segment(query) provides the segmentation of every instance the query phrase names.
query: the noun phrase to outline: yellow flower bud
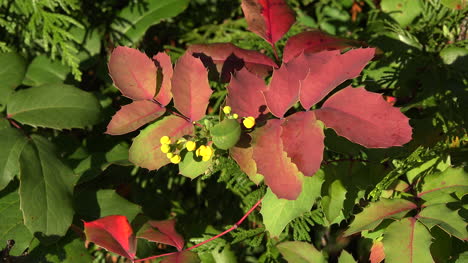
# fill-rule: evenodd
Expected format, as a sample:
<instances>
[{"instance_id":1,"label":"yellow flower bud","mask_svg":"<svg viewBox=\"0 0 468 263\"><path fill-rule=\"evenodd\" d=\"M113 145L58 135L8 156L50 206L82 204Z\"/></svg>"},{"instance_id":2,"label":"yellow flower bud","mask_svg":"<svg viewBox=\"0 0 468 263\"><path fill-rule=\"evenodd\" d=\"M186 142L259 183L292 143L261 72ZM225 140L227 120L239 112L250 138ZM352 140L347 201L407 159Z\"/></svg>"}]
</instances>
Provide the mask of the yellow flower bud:
<instances>
[{"instance_id":1,"label":"yellow flower bud","mask_svg":"<svg viewBox=\"0 0 468 263\"><path fill-rule=\"evenodd\" d=\"M251 116L246 118L243 121L244 126L249 129L253 127L255 124L255 118Z\"/></svg>"},{"instance_id":2,"label":"yellow flower bud","mask_svg":"<svg viewBox=\"0 0 468 263\"><path fill-rule=\"evenodd\" d=\"M190 152L195 150L196 147L196 143L192 141L187 141L186 146L185 144L186 149Z\"/></svg>"},{"instance_id":3,"label":"yellow flower bud","mask_svg":"<svg viewBox=\"0 0 468 263\"><path fill-rule=\"evenodd\" d=\"M170 144L171 142L171 140L169 136L162 136L160 139L160 143L164 145L165 144Z\"/></svg>"},{"instance_id":4,"label":"yellow flower bud","mask_svg":"<svg viewBox=\"0 0 468 263\"><path fill-rule=\"evenodd\" d=\"M213 150L211 146L206 146L204 153L205 154L202 156L206 157L204 156L211 157L213 154Z\"/></svg>"},{"instance_id":5,"label":"yellow flower bud","mask_svg":"<svg viewBox=\"0 0 468 263\"><path fill-rule=\"evenodd\" d=\"M231 108L230 106L227 106L223 107L223 112L226 114L230 114L232 109Z\"/></svg>"},{"instance_id":6,"label":"yellow flower bud","mask_svg":"<svg viewBox=\"0 0 468 263\"><path fill-rule=\"evenodd\" d=\"M203 154L205 150L206 146L205 145L201 145L196 151L196 155L197 157L199 156L203 156Z\"/></svg>"},{"instance_id":7,"label":"yellow flower bud","mask_svg":"<svg viewBox=\"0 0 468 263\"><path fill-rule=\"evenodd\" d=\"M210 160L211 156L203 156L202 159L202 161L206 161L205 162Z\"/></svg>"},{"instance_id":8,"label":"yellow flower bud","mask_svg":"<svg viewBox=\"0 0 468 263\"><path fill-rule=\"evenodd\" d=\"M174 154L170 152L169 151L166 155L168 159L171 159L174 155Z\"/></svg>"},{"instance_id":9,"label":"yellow flower bud","mask_svg":"<svg viewBox=\"0 0 468 263\"><path fill-rule=\"evenodd\" d=\"M171 145L165 144L161 145L161 148L160 148L163 153L167 153L169 152L171 147L169 146Z\"/></svg>"},{"instance_id":10,"label":"yellow flower bud","mask_svg":"<svg viewBox=\"0 0 468 263\"><path fill-rule=\"evenodd\" d=\"M238 119L239 115L238 117L238 114L234 113L233 115L232 113L232 118L234 119Z\"/></svg>"},{"instance_id":11,"label":"yellow flower bud","mask_svg":"<svg viewBox=\"0 0 468 263\"><path fill-rule=\"evenodd\" d=\"M174 156L170 158L171 163L177 164L180 163L181 159L182 158L178 155L174 155Z\"/></svg>"}]
</instances>

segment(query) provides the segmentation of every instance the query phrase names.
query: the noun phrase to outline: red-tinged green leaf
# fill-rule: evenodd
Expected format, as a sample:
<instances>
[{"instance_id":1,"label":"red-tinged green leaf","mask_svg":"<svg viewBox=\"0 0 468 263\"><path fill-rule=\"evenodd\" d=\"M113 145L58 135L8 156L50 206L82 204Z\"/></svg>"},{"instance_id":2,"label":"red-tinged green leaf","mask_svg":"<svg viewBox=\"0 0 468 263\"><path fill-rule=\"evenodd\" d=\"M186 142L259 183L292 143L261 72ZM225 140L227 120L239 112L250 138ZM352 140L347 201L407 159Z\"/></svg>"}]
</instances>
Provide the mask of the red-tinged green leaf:
<instances>
[{"instance_id":1,"label":"red-tinged green leaf","mask_svg":"<svg viewBox=\"0 0 468 263\"><path fill-rule=\"evenodd\" d=\"M110 75L114 82L114 83L124 96L136 100L151 100L155 96L156 88L157 69L152 60L143 53L135 49L119 46L112 51L108 66Z\"/></svg>"},{"instance_id":2,"label":"red-tinged green leaf","mask_svg":"<svg viewBox=\"0 0 468 263\"><path fill-rule=\"evenodd\" d=\"M305 54L318 52L326 50L339 50L353 46L357 46L359 42L351 40L335 37L327 34L318 30L313 30L300 33L289 38L284 48L283 57L283 62L288 62L294 58L302 53L306 53Z\"/></svg>"},{"instance_id":3,"label":"red-tinged green leaf","mask_svg":"<svg viewBox=\"0 0 468 263\"><path fill-rule=\"evenodd\" d=\"M151 170L156 170L170 162L165 153L163 153L160 149L161 144L159 139L163 136L169 136L173 142L185 135L192 134L193 132L193 125L189 122L177 116L168 116L150 125L141 131L141 132L134 140L132 145L129 150L129 160L133 163L141 167Z\"/></svg>"},{"instance_id":4,"label":"red-tinged green leaf","mask_svg":"<svg viewBox=\"0 0 468 263\"><path fill-rule=\"evenodd\" d=\"M409 119L396 108L386 103L380 94L372 93L367 91L363 88L357 88L347 87L330 97L316 113L317 118L325 123L326 126L335 130L337 134L347 138L349 140L369 148L384 148L394 146L400 146L410 141L412 136L412 129L409 123Z\"/></svg>"},{"instance_id":5,"label":"red-tinged green leaf","mask_svg":"<svg viewBox=\"0 0 468 263\"><path fill-rule=\"evenodd\" d=\"M117 254L132 260L135 258L136 248L136 239L132 229L126 217L119 215L112 215L89 222L84 222L84 230L87 240L94 243L99 246Z\"/></svg>"},{"instance_id":6,"label":"red-tinged green leaf","mask_svg":"<svg viewBox=\"0 0 468 263\"><path fill-rule=\"evenodd\" d=\"M161 52L154 56L153 55L153 60L155 60L159 67L162 71L162 83L160 80L158 83L155 99L157 101L162 105L165 106L171 101L172 97L171 89L172 87L172 82L173 70L172 66L171 59L166 53Z\"/></svg>"},{"instance_id":7,"label":"red-tinged green leaf","mask_svg":"<svg viewBox=\"0 0 468 263\"><path fill-rule=\"evenodd\" d=\"M468 7L468 1L466 0L441 0L441 2L444 6L455 9L456 10L462 10Z\"/></svg>"},{"instance_id":8,"label":"red-tinged green leaf","mask_svg":"<svg viewBox=\"0 0 468 263\"><path fill-rule=\"evenodd\" d=\"M172 80L172 90L175 107L185 116L189 118L192 121L197 121L205 116L206 111L212 91L208 82L208 73L202 62L198 59L192 56L190 53L186 52L182 57L180 57L174 69L174 74Z\"/></svg>"},{"instance_id":9,"label":"red-tinged green leaf","mask_svg":"<svg viewBox=\"0 0 468 263\"><path fill-rule=\"evenodd\" d=\"M160 106L153 102L146 100L140 101L134 101L131 103L122 107L112 118L110 122L107 127L106 133L113 135L119 135L127 133L134 131L143 125L160 117L165 113L166 109Z\"/></svg>"},{"instance_id":10,"label":"red-tinged green leaf","mask_svg":"<svg viewBox=\"0 0 468 263\"><path fill-rule=\"evenodd\" d=\"M311 112L298 112L287 117L282 124L283 130L281 137L283 141L284 149L292 161L305 176L311 176L315 174L315 172L319 170L323 158L324 142L324 135L322 125L316 120L314 112L310 111Z\"/></svg>"},{"instance_id":11,"label":"red-tinged green leaf","mask_svg":"<svg viewBox=\"0 0 468 263\"><path fill-rule=\"evenodd\" d=\"M290 28L295 21L295 16L284 0L242 0L241 6L245 16L248 25L248 29L261 37L271 44L274 45Z\"/></svg>"},{"instance_id":12,"label":"red-tinged green leaf","mask_svg":"<svg viewBox=\"0 0 468 263\"><path fill-rule=\"evenodd\" d=\"M15 128L8 127L0 130L0 146L0 190L6 187L13 178L13 177L17 175L19 171L19 160L21 152L24 146L28 142L25 136Z\"/></svg>"},{"instance_id":13,"label":"red-tinged green leaf","mask_svg":"<svg viewBox=\"0 0 468 263\"><path fill-rule=\"evenodd\" d=\"M329 93L344 81L357 77L366 65L374 56L375 49L371 48L361 48L359 49L354 49L342 54L338 50L330 51L324 51L307 56L308 60L309 72L305 79L301 82L300 97L300 102L305 109L308 109L320 101ZM327 54L331 57L325 60L323 59Z\"/></svg>"},{"instance_id":14,"label":"red-tinged green leaf","mask_svg":"<svg viewBox=\"0 0 468 263\"><path fill-rule=\"evenodd\" d=\"M282 120L273 119L268 121L265 126L256 129L253 135L253 158L257 165L257 173L264 175L265 184L269 186L272 191L277 197L292 200L296 200L302 190L303 176L297 168L296 166L287 155L283 148L283 144L281 138L282 128L281 126Z\"/></svg>"},{"instance_id":15,"label":"red-tinged green leaf","mask_svg":"<svg viewBox=\"0 0 468 263\"><path fill-rule=\"evenodd\" d=\"M418 207L412 202L402 199L385 199L383 198L378 201L374 203L372 203L360 213L356 215L354 221L351 223L349 228L344 233L346 236L366 230L372 230L380 224L383 219L390 218L397 218L403 213L405 213Z\"/></svg>"},{"instance_id":16,"label":"red-tinged green leaf","mask_svg":"<svg viewBox=\"0 0 468 263\"><path fill-rule=\"evenodd\" d=\"M467 224L462 217L458 214L458 210L452 210L447 207L446 204L437 204L426 207L419 213L418 218L421 222L429 228L429 229L436 225L437 225L442 229L449 234L458 238L462 240L468 240L468 231L466 230Z\"/></svg>"},{"instance_id":17,"label":"red-tinged green leaf","mask_svg":"<svg viewBox=\"0 0 468 263\"><path fill-rule=\"evenodd\" d=\"M468 173L462 168L447 168L444 172L431 174L424 177L424 181L422 183L421 189L417 196L425 200L425 205L429 205L439 203L445 203L447 196L454 192L467 193L468 191Z\"/></svg>"},{"instance_id":18,"label":"red-tinged green leaf","mask_svg":"<svg viewBox=\"0 0 468 263\"><path fill-rule=\"evenodd\" d=\"M273 72L272 79L267 89L263 91L264 96L268 107L272 114L280 118L282 118L289 108L290 108L298 101L299 95L299 89L300 85L299 80L295 78L293 74L290 73L286 64L284 64L281 68Z\"/></svg>"},{"instance_id":19,"label":"red-tinged green leaf","mask_svg":"<svg viewBox=\"0 0 468 263\"><path fill-rule=\"evenodd\" d=\"M228 95L226 99L226 104L232 108L232 112L237 114L241 117L247 117L251 116L255 118L267 113L267 109L265 99L262 93L266 88L264 81L260 78L251 73L244 68L233 75L227 88L228 91Z\"/></svg>"},{"instance_id":20,"label":"red-tinged green leaf","mask_svg":"<svg viewBox=\"0 0 468 263\"><path fill-rule=\"evenodd\" d=\"M163 263L196 263L200 262L200 259L199 259L197 254L193 252L189 251L182 251L166 257L160 262Z\"/></svg>"},{"instance_id":21,"label":"red-tinged green leaf","mask_svg":"<svg viewBox=\"0 0 468 263\"><path fill-rule=\"evenodd\" d=\"M257 166L253 158L253 148L248 145L244 145L241 143L245 140L250 141L250 136L247 140L241 137L240 144L234 147L229 150L231 156L237 163L242 171L247 174L247 175L251 181L258 185L264 178L262 175L257 173Z\"/></svg>"},{"instance_id":22,"label":"red-tinged green leaf","mask_svg":"<svg viewBox=\"0 0 468 263\"><path fill-rule=\"evenodd\" d=\"M430 251L431 240L432 238L430 233L423 224L419 223L416 219L410 217L391 223L385 230L383 242L385 254L385 263L411 263L428 262L426 263L434 262L431 256Z\"/></svg>"},{"instance_id":23,"label":"red-tinged green leaf","mask_svg":"<svg viewBox=\"0 0 468 263\"><path fill-rule=\"evenodd\" d=\"M268 230L271 237L278 237L282 232L288 223L306 212L310 211L316 199L320 196L321 186L323 182L323 173L322 176L308 177L304 178L304 183L302 192L296 200L279 199L269 188L262 202L261 212L266 230Z\"/></svg>"},{"instance_id":24,"label":"red-tinged green leaf","mask_svg":"<svg viewBox=\"0 0 468 263\"><path fill-rule=\"evenodd\" d=\"M381 241L375 241L372 246L370 250L370 257L369 259L371 263L378 263L382 262L385 258L385 254L383 244Z\"/></svg>"},{"instance_id":25,"label":"red-tinged green leaf","mask_svg":"<svg viewBox=\"0 0 468 263\"><path fill-rule=\"evenodd\" d=\"M142 228L137 235L138 238L143 238L154 242L161 243L176 247L180 252L184 246L184 240L182 236L176 232L175 227L175 220L173 219L171 220L156 221L152 220L147 222Z\"/></svg>"},{"instance_id":26,"label":"red-tinged green leaf","mask_svg":"<svg viewBox=\"0 0 468 263\"><path fill-rule=\"evenodd\" d=\"M213 158L207 161L203 161L201 157L197 157L192 150L192 152L190 152L185 151L181 154L182 160L179 164L179 174L180 174L189 178L194 179L200 175L205 173L210 167L212 163Z\"/></svg>"},{"instance_id":27,"label":"red-tinged green leaf","mask_svg":"<svg viewBox=\"0 0 468 263\"><path fill-rule=\"evenodd\" d=\"M232 73L244 67L249 71L261 77L266 76L274 68L279 67L272 59L265 55L254 50L248 50L240 48L230 43L215 43L211 44L201 44L191 45L186 52L193 54L195 57L199 57L208 68L212 68L214 63L221 75L221 80L227 82L229 81Z\"/></svg>"},{"instance_id":28,"label":"red-tinged green leaf","mask_svg":"<svg viewBox=\"0 0 468 263\"><path fill-rule=\"evenodd\" d=\"M323 254L319 251L311 244L305 242L293 241L284 242L277 245L278 249L284 258L290 263L323 263L327 262Z\"/></svg>"}]
</instances>

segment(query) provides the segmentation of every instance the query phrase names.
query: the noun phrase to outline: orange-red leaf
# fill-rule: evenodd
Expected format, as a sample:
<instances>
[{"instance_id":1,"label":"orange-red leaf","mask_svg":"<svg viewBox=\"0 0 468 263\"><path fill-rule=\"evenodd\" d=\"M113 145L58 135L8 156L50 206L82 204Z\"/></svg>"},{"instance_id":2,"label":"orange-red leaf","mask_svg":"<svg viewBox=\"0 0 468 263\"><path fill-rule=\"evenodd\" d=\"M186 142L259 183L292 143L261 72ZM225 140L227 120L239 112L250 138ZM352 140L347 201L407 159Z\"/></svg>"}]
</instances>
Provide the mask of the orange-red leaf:
<instances>
[{"instance_id":1,"label":"orange-red leaf","mask_svg":"<svg viewBox=\"0 0 468 263\"><path fill-rule=\"evenodd\" d=\"M171 82L173 74L173 70L171 60L169 56L165 52L161 52L154 56L153 58L161 69L162 71L162 81L154 99L160 103L161 105L166 106L170 102L172 98L171 87L172 86Z\"/></svg>"},{"instance_id":2,"label":"orange-red leaf","mask_svg":"<svg viewBox=\"0 0 468 263\"><path fill-rule=\"evenodd\" d=\"M241 170L247 174L251 181L258 185L263 179L263 176L257 173L257 167L255 162L253 159L253 148L250 144L251 139L249 135L245 134L241 138L236 146L229 149L230 156L234 159L239 166Z\"/></svg>"},{"instance_id":3,"label":"orange-red leaf","mask_svg":"<svg viewBox=\"0 0 468 263\"><path fill-rule=\"evenodd\" d=\"M370 259L369 259L371 263L378 263L382 262L385 258L385 254L383 244L381 241L377 241L373 243L373 244L370 251Z\"/></svg>"},{"instance_id":4,"label":"orange-red leaf","mask_svg":"<svg viewBox=\"0 0 468 263\"><path fill-rule=\"evenodd\" d=\"M142 228L138 234L137 238L143 238L151 241L165 244L170 245L176 247L180 251L184 248L184 240L182 236L176 232L175 227L175 220L170 220L156 221L152 220L147 222Z\"/></svg>"}]
</instances>

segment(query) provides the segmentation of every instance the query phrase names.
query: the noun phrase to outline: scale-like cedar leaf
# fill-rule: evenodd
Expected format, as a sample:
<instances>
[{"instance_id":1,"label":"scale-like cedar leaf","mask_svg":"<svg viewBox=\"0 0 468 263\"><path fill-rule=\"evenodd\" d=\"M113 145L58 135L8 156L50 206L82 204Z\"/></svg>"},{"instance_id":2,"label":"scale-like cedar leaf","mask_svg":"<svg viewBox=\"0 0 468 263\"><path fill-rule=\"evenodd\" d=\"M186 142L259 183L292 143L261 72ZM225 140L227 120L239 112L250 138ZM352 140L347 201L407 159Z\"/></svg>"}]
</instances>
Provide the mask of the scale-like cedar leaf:
<instances>
[{"instance_id":1,"label":"scale-like cedar leaf","mask_svg":"<svg viewBox=\"0 0 468 263\"><path fill-rule=\"evenodd\" d=\"M284 242L277 245L278 249L283 256L288 262L307 263L323 263L327 262L323 254L319 251L311 244L305 242L293 241Z\"/></svg>"},{"instance_id":2,"label":"scale-like cedar leaf","mask_svg":"<svg viewBox=\"0 0 468 263\"><path fill-rule=\"evenodd\" d=\"M370 250L370 257L369 259L371 263L378 263L382 262L385 258L385 254L383 245L382 241L374 241L374 242Z\"/></svg>"},{"instance_id":3,"label":"scale-like cedar leaf","mask_svg":"<svg viewBox=\"0 0 468 263\"><path fill-rule=\"evenodd\" d=\"M143 53L135 49L119 46L112 51L108 65L110 75L113 80L115 85L121 92L126 97L136 100L151 100L155 96L156 88L157 69L152 60Z\"/></svg>"},{"instance_id":4,"label":"scale-like cedar leaf","mask_svg":"<svg viewBox=\"0 0 468 263\"><path fill-rule=\"evenodd\" d=\"M159 120L145 128L141 132L134 140L132 145L129 150L129 160L133 163L141 167L151 170L156 170L169 163L169 160L166 156L160 149L161 144L159 139L163 136L169 136L173 142L185 135L193 133L193 125L189 122L179 117L172 115Z\"/></svg>"},{"instance_id":5,"label":"scale-like cedar leaf","mask_svg":"<svg viewBox=\"0 0 468 263\"><path fill-rule=\"evenodd\" d=\"M425 226L412 217L406 218L399 221L392 222L385 230L383 242L385 254L385 262L394 263L392 262L405 263L428 262L426 263L434 262L430 252L430 248L432 236Z\"/></svg>"},{"instance_id":6,"label":"scale-like cedar leaf","mask_svg":"<svg viewBox=\"0 0 468 263\"><path fill-rule=\"evenodd\" d=\"M196 263L200 262L200 260L197 254L193 252L186 250L185 251L181 251L169 256L165 257L161 262L162 263Z\"/></svg>"},{"instance_id":7,"label":"scale-like cedar leaf","mask_svg":"<svg viewBox=\"0 0 468 263\"><path fill-rule=\"evenodd\" d=\"M383 219L390 218L394 217L403 212L406 212L413 209L417 207L415 203L402 199L387 199L383 198L378 201L374 203L371 203L369 207L365 208L362 212L356 215L354 221L351 223L349 228L344 233L346 236L366 230L371 230L378 226Z\"/></svg>"},{"instance_id":8,"label":"scale-like cedar leaf","mask_svg":"<svg viewBox=\"0 0 468 263\"><path fill-rule=\"evenodd\" d=\"M138 238L143 238L154 242L161 243L176 247L180 252L184 246L184 240L182 236L176 232L175 227L175 220L173 219L171 220L167 220L159 221L151 220L146 223L142 228L137 235Z\"/></svg>"},{"instance_id":9,"label":"scale-like cedar leaf","mask_svg":"<svg viewBox=\"0 0 468 263\"><path fill-rule=\"evenodd\" d=\"M358 45L359 42L336 37L327 34L318 30L314 30L312 31L302 32L289 38L284 48L283 57L283 62L288 62L294 58L302 53L306 53L305 54L318 52L326 50L339 50L350 47L354 45Z\"/></svg>"},{"instance_id":10,"label":"scale-like cedar leaf","mask_svg":"<svg viewBox=\"0 0 468 263\"><path fill-rule=\"evenodd\" d=\"M281 137L283 142L284 149L292 161L305 176L312 176L319 169L323 158L324 142L324 137L323 128L316 119L313 111L307 112L298 112L287 117L282 124L283 130Z\"/></svg>"},{"instance_id":11,"label":"scale-like cedar leaf","mask_svg":"<svg viewBox=\"0 0 468 263\"><path fill-rule=\"evenodd\" d=\"M444 172L440 173L435 173L424 177L424 180L422 185L421 190L418 194L418 196L426 201L425 205L435 204L436 203L441 202L445 203L445 198L453 192L457 192L468 193L468 173L462 168L447 168Z\"/></svg>"},{"instance_id":12,"label":"scale-like cedar leaf","mask_svg":"<svg viewBox=\"0 0 468 263\"><path fill-rule=\"evenodd\" d=\"M285 63L281 68L274 71L271 82L267 89L263 91L264 96L268 107L272 114L280 118L282 118L289 108L290 108L298 101L300 84L298 79L295 78L295 75L291 74L290 73Z\"/></svg>"},{"instance_id":13,"label":"scale-like cedar leaf","mask_svg":"<svg viewBox=\"0 0 468 263\"><path fill-rule=\"evenodd\" d=\"M171 59L165 52L161 52L156 55L152 58L157 62L162 71L162 81L157 89L155 99L157 101L162 105L165 106L171 101L172 97L171 89L172 85L173 68L172 67Z\"/></svg>"},{"instance_id":14,"label":"scale-like cedar leaf","mask_svg":"<svg viewBox=\"0 0 468 263\"><path fill-rule=\"evenodd\" d=\"M137 129L143 125L158 118L164 114L166 109L160 106L153 102L146 100L140 101L134 101L131 103L122 107L112 118L110 122L107 127L106 133L113 135L119 135L131 132Z\"/></svg>"},{"instance_id":15,"label":"scale-like cedar leaf","mask_svg":"<svg viewBox=\"0 0 468 263\"><path fill-rule=\"evenodd\" d=\"M228 95L226 99L226 105L231 106L233 113L239 114L239 117L247 117L251 116L255 118L267 113L267 109L265 99L262 93L262 91L266 89L266 85L262 79L256 76L245 69L242 69L233 75L227 88L228 92Z\"/></svg>"},{"instance_id":16,"label":"scale-like cedar leaf","mask_svg":"<svg viewBox=\"0 0 468 263\"><path fill-rule=\"evenodd\" d=\"M344 81L357 77L366 65L374 56L375 49L371 48L352 49L342 55L339 50L329 51L324 51L317 53L311 54L307 56L308 62L309 72L305 79L301 83L300 95L299 95L302 106L306 109L308 109L320 101L329 93ZM323 58L329 56L331 57L324 60Z\"/></svg>"},{"instance_id":17,"label":"scale-like cedar leaf","mask_svg":"<svg viewBox=\"0 0 468 263\"><path fill-rule=\"evenodd\" d=\"M230 43L214 43L212 44L198 44L192 45L188 48L187 52L192 54L197 57L199 57L208 68L217 67L218 72L220 72L222 81L228 82L232 73L244 67L258 76L266 76L273 68L277 68L277 64L272 59L265 55L254 50L249 50L240 48Z\"/></svg>"},{"instance_id":18,"label":"scale-like cedar leaf","mask_svg":"<svg viewBox=\"0 0 468 263\"><path fill-rule=\"evenodd\" d=\"M380 94L372 93L367 91L363 88L357 88L347 87L330 97L316 113L317 118L325 123L326 126L335 130L338 135L345 137L349 140L369 148L385 148L393 146L400 146L410 141L412 136L412 129L409 123L409 119L397 108L393 107L386 102Z\"/></svg>"},{"instance_id":19,"label":"scale-like cedar leaf","mask_svg":"<svg viewBox=\"0 0 468 263\"><path fill-rule=\"evenodd\" d=\"M247 22L249 30L255 33L264 39L272 45L274 45L290 28L295 21L295 16L284 0L242 0L241 6Z\"/></svg>"},{"instance_id":20,"label":"scale-like cedar leaf","mask_svg":"<svg viewBox=\"0 0 468 263\"><path fill-rule=\"evenodd\" d=\"M253 133L253 158L257 165L257 172L263 175L266 183L271 189L273 193L280 198L295 200L301 192L302 188L303 176L284 150L281 137L282 129L281 125L282 121L277 119L272 119L267 122L265 126L256 129Z\"/></svg>"},{"instance_id":21,"label":"scale-like cedar leaf","mask_svg":"<svg viewBox=\"0 0 468 263\"><path fill-rule=\"evenodd\" d=\"M135 258L136 248L137 245L135 236L131 227L126 217L119 215L113 215L105 217L89 222L84 222L84 230L87 240L94 243L99 246L117 254L132 260Z\"/></svg>"},{"instance_id":22,"label":"scale-like cedar leaf","mask_svg":"<svg viewBox=\"0 0 468 263\"><path fill-rule=\"evenodd\" d=\"M462 240L468 240L468 231L466 230L467 224L462 217L458 214L458 210L452 210L447 207L446 204L436 204L424 208L418 215L418 219L429 228L431 228L435 225L437 225L442 229L449 234L454 236Z\"/></svg>"},{"instance_id":23,"label":"scale-like cedar leaf","mask_svg":"<svg viewBox=\"0 0 468 263\"><path fill-rule=\"evenodd\" d=\"M205 116L206 111L212 91L208 82L208 73L202 62L198 59L194 57L187 51L182 57L180 57L174 69L174 72L172 80L172 90L175 108L192 121L197 121Z\"/></svg>"}]
</instances>

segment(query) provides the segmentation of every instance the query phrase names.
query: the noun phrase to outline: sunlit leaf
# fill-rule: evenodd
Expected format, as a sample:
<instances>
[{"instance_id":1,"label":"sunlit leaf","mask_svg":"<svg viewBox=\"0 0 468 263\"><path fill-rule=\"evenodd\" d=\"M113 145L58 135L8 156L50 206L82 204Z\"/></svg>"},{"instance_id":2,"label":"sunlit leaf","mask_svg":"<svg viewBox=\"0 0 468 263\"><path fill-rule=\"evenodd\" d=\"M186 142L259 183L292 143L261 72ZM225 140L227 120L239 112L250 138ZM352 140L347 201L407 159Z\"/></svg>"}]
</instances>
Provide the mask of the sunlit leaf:
<instances>
[{"instance_id":1,"label":"sunlit leaf","mask_svg":"<svg viewBox=\"0 0 468 263\"><path fill-rule=\"evenodd\" d=\"M322 208L327 219L330 224L334 222L334 221L342 212L344 204L345 198L346 200L347 189L345 188L340 180L335 180L330 184L328 186L327 190L327 195L322 198L321 202Z\"/></svg>"},{"instance_id":2,"label":"sunlit leaf","mask_svg":"<svg viewBox=\"0 0 468 263\"><path fill-rule=\"evenodd\" d=\"M425 176L420 190L417 196L425 200L425 205L429 205L439 203L446 203L446 197L455 192L466 193L468 192L468 173L462 168L447 168L444 172L440 173L435 173Z\"/></svg>"},{"instance_id":3,"label":"sunlit leaf","mask_svg":"<svg viewBox=\"0 0 468 263\"><path fill-rule=\"evenodd\" d=\"M294 75L289 72L287 65L283 64L281 68L273 72L272 78L269 86L263 92L267 105L272 114L277 117L282 118L286 111L294 105L298 101L300 84L298 79L295 78Z\"/></svg>"},{"instance_id":4,"label":"sunlit leaf","mask_svg":"<svg viewBox=\"0 0 468 263\"><path fill-rule=\"evenodd\" d=\"M263 179L263 176L257 173L257 167L256 163L253 159L253 147L250 146L250 141L251 139L249 135L246 135L242 137L237 145L229 150L230 155L236 162L239 166L242 171L247 174L247 175L251 181L258 185Z\"/></svg>"},{"instance_id":5,"label":"sunlit leaf","mask_svg":"<svg viewBox=\"0 0 468 263\"><path fill-rule=\"evenodd\" d=\"M159 52L157 55L153 56L153 60L155 60L161 70L162 77L162 81L159 81L160 86L157 86L157 90L156 95L154 99L160 103L161 105L165 106L171 101L172 97L172 91L171 93L172 86L172 82L173 70L172 66L171 59L167 54L163 52Z\"/></svg>"},{"instance_id":6,"label":"sunlit leaf","mask_svg":"<svg viewBox=\"0 0 468 263\"><path fill-rule=\"evenodd\" d=\"M202 161L202 158L194 155L194 152L185 152L187 153L182 153L182 160L179 164L179 172L180 174L189 178L193 179L204 173L212 164L212 157L210 160L206 161Z\"/></svg>"},{"instance_id":7,"label":"sunlit leaf","mask_svg":"<svg viewBox=\"0 0 468 263\"><path fill-rule=\"evenodd\" d=\"M338 263L356 263L356 261L350 253L345 250L344 249L341 253L341 254L338 260Z\"/></svg>"},{"instance_id":8,"label":"sunlit leaf","mask_svg":"<svg viewBox=\"0 0 468 263\"><path fill-rule=\"evenodd\" d=\"M413 20L423 12L423 4L421 0L382 0L380 6L381 4L382 11L387 13L391 17L397 21L402 27L409 25Z\"/></svg>"},{"instance_id":9,"label":"sunlit leaf","mask_svg":"<svg viewBox=\"0 0 468 263\"><path fill-rule=\"evenodd\" d=\"M370 250L370 257L369 259L371 263L378 263L382 262L385 258L385 254L383 244L381 241L375 241L372 246Z\"/></svg>"},{"instance_id":10,"label":"sunlit leaf","mask_svg":"<svg viewBox=\"0 0 468 263\"><path fill-rule=\"evenodd\" d=\"M196 263L200 262L197 253L196 253L189 251L185 250L187 251L182 251L178 252L175 254L165 257L161 262L162 263Z\"/></svg>"},{"instance_id":11,"label":"sunlit leaf","mask_svg":"<svg viewBox=\"0 0 468 263\"><path fill-rule=\"evenodd\" d=\"M174 219L170 220L166 220L160 221L151 220L146 223L140 230L137 235L138 238L143 238L155 242L170 245L176 247L180 252L184 246L184 240L182 236L176 232L175 227L175 223L176 223Z\"/></svg>"},{"instance_id":12,"label":"sunlit leaf","mask_svg":"<svg viewBox=\"0 0 468 263\"><path fill-rule=\"evenodd\" d=\"M419 220L430 229L434 226L437 225L443 230L449 234L458 238L462 240L468 240L468 233L467 229L466 229L468 225L462 217L458 214L458 210L452 210L447 207L446 204L437 204L426 207L422 209L418 216L418 220Z\"/></svg>"},{"instance_id":13,"label":"sunlit leaf","mask_svg":"<svg viewBox=\"0 0 468 263\"><path fill-rule=\"evenodd\" d=\"M212 137L213 142L218 148L226 150L231 148L239 141L241 133L241 128L239 123L237 120L229 119L225 119L214 126L210 129L210 133Z\"/></svg>"},{"instance_id":14,"label":"sunlit leaf","mask_svg":"<svg viewBox=\"0 0 468 263\"><path fill-rule=\"evenodd\" d=\"M284 242L277 245L278 249L284 258L290 263L323 263L327 262L327 261L321 252L316 249L313 245L305 242L290 241L288 242Z\"/></svg>"}]
</instances>

